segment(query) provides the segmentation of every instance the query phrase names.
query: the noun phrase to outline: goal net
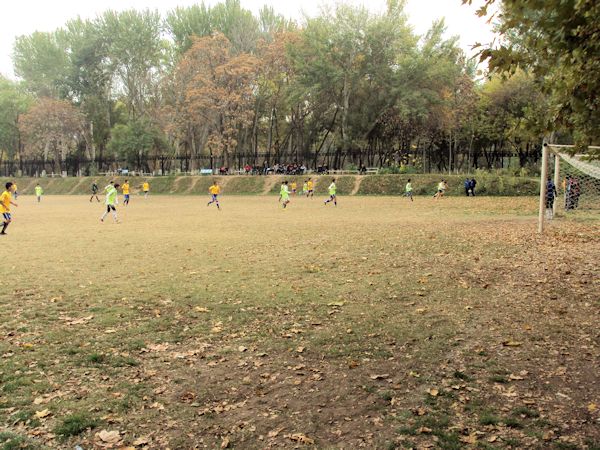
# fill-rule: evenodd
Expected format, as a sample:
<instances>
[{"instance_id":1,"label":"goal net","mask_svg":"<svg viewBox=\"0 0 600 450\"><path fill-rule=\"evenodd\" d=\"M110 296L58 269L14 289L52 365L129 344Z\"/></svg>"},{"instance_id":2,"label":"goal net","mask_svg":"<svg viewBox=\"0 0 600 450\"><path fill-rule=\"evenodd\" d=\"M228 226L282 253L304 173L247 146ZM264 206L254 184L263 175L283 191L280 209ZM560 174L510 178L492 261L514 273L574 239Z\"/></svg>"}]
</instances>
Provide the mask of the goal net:
<instances>
[{"instance_id":1,"label":"goal net","mask_svg":"<svg viewBox=\"0 0 600 450\"><path fill-rule=\"evenodd\" d=\"M563 214L574 214L580 211L589 211L593 210L600 211L600 161L587 160L585 155L573 155L569 150L573 150L573 146L554 145L549 144L544 146L542 162L542 171L540 195L540 213L539 232L543 231L544 224L553 219L557 213Z\"/></svg>"}]
</instances>

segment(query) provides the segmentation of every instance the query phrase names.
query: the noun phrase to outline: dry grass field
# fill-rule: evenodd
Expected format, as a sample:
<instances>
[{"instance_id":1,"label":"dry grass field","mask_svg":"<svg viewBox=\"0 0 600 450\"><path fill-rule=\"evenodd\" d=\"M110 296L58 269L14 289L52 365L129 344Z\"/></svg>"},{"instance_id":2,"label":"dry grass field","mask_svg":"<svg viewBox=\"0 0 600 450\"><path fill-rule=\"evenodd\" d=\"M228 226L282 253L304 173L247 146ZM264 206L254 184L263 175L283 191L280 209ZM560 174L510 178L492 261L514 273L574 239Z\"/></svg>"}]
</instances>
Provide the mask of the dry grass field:
<instances>
[{"instance_id":1,"label":"dry grass field","mask_svg":"<svg viewBox=\"0 0 600 450\"><path fill-rule=\"evenodd\" d=\"M14 210L14 222L2 237L2 286L0 290L0 449L44 448L211 449L319 448L374 449L413 448L515 448L600 449L600 227L597 214L556 220L542 238L536 234L536 198L419 198L412 204L402 197L342 198L338 207L322 205L322 198L293 200L287 211L278 207L276 197L222 197L223 211L206 207L207 197L134 196L128 209L119 204L120 224L98 222L104 207L81 196L46 196L38 206L32 196L23 196Z\"/></svg>"}]
</instances>

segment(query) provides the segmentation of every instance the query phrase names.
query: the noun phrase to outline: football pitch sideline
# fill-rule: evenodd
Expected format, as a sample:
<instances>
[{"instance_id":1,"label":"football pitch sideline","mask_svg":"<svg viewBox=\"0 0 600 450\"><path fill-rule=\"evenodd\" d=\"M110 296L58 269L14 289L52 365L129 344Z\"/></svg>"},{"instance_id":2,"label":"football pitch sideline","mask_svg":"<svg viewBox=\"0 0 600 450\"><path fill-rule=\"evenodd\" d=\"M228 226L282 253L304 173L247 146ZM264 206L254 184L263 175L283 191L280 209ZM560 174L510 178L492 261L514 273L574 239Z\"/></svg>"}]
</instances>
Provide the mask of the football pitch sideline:
<instances>
[{"instance_id":1,"label":"football pitch sideline","mask_svg":"<svg viewBox=\"0 0 600 450\"><path fill-rule=\"evenodd\" d=\"M7 236L1 236L3 280L0 296L0 448L140 448L457 448L597 448L600 443L600 337L597 330L600 322L600 227L596 216L555 220L543 236L535 234L538 200L532 197L418 198L413 202L401 197L340 197L337 206L323 204L324 197L294 198L284 211L273 196L223 196L220 211L204 196L133 196L129 206L117 205L118 225L110 215L100 222L105 206L84 196L45 196L38 205L33 196L19 196Z\"/></svg>"}]
</instances>

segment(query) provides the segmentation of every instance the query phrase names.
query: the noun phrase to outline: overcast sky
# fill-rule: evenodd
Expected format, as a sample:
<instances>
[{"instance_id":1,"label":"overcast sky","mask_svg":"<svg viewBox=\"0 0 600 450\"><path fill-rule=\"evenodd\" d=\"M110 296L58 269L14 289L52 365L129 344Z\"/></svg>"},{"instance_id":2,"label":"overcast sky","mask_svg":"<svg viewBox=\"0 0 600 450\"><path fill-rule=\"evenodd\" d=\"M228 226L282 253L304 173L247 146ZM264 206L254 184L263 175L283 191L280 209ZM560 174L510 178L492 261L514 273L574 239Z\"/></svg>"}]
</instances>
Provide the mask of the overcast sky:
<instances>
[{"instance_id":1,"label":"overcast sky","mask_svg":"<svg viewBox=\"0 0 600 450\"><path fill-rule=\"evenodd\" d=\"M0 19L0 73L13 78L11 55L15 37L37 31L51 31L63 25L66 21L77 17L92 18L108 9L118 10L131 9L157 9L163 14L177 6L187 6L201 2L189 0L13 0L3 3ZM492 38L490 27L484 20L474 16L475 7L463 6L461 0L408 0L407 12L410 22L418 34L425 33L433 21L445 16L449 35L460 35L462 47L469 52L472 45L477 42L489 42ZM300 1L252 0L241 0L242 6L256 13L265 4L272 5L276 12L301 21L304 13L311 17L319 13L320 5L340 3L333 0L304 0ZM364 4L375 13L385 11L386 0L346 0L343 2L358 5ZM216 4L219 0L207 0L206 4ZM482 0L475 0L474 3L481 4Z\"/></svg>"}]
</instances>

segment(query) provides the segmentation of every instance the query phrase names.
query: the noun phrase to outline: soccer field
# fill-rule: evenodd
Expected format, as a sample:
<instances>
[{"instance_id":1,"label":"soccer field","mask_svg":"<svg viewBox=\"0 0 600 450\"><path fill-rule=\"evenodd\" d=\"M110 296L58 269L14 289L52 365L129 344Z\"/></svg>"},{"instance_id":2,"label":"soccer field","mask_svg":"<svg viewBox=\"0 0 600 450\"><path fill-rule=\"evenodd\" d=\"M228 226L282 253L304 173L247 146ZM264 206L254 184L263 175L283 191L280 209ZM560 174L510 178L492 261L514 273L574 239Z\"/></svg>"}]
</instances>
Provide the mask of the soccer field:
<instances>
[{"instance_id":1,"label":"soccer field","mask_svg":"<svg viewBox=\"0 0 600 450\"><path fill-rule=\"evenodd\" d=\"M105 207L82 196L46 196L39 205L32 196L20 196L7 236L1 236L3 279L0 300L0 448L213 448L466 448L597 448L600 444L600 272L600 227L597 217L554 220L543 237L536 234L537 198L416 198L414 204L401 197L340 197L338 208L323 204L323 198L295 198L285 211L274 196L222 197L222 210L206 206L207 197L177 196L133 197L130 206L117 205L120 224L98 221Z\"/></svg>"}]
</instances>

